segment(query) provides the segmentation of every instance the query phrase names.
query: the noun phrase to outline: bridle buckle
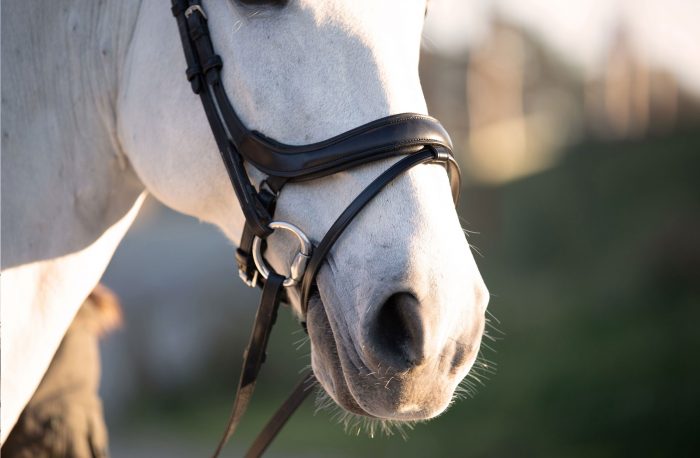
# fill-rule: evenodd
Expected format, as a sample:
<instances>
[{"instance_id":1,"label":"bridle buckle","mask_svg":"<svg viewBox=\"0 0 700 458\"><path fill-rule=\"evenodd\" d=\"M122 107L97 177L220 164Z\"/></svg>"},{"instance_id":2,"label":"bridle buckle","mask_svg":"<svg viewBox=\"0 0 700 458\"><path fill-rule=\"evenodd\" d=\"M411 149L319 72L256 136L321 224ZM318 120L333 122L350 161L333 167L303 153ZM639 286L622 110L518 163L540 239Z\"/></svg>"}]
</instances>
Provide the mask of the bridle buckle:
<instances>
[{"instance_id":1,"label":"bridle buckle","mask_svg":"<svg viewBox=\"0 0 700 458\"><path fill-rule=\"evenodd\" d=\"M185 17L188 18L196 11L200 13L205 20L208 20L207 16L203 9L200 5L190 5L185 11Z\"/></svg>"},{"instance_id":2,"label":"bridle buckle","mask_svg":"<svg viewBox=\"0 0 700 458\"><path fill-rule=\"evenodd\" d=\"M239 268L238 272L239 276L244 283L249 287L254 288L257 286L259 273L257 268L251 278L243 268Z\"/></svg>"}]
</instances>

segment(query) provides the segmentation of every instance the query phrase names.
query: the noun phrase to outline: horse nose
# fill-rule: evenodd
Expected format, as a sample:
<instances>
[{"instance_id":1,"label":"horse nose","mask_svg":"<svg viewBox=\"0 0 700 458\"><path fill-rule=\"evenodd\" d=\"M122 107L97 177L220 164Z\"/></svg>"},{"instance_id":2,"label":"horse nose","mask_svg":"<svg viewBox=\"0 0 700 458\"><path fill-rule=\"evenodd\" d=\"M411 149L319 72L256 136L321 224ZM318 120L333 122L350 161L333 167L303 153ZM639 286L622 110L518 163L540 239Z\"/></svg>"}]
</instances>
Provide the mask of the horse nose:
<instances>
[{"instance_id":1,"label":"horse nose","mask_svg":"<svg viewBox=\"0 0 700 458\"><path fill-rule=\"evenodd\" d=\"M420 313L418 300L411 293L400 292L391 295L380 307L375 315L370 317L366 327L364 354L367 364L377 370L390 368L399 371L406 370L419 365L425 360L424 344L425 340L425 328L423 319Z\"/></svg>"}]
</instances>

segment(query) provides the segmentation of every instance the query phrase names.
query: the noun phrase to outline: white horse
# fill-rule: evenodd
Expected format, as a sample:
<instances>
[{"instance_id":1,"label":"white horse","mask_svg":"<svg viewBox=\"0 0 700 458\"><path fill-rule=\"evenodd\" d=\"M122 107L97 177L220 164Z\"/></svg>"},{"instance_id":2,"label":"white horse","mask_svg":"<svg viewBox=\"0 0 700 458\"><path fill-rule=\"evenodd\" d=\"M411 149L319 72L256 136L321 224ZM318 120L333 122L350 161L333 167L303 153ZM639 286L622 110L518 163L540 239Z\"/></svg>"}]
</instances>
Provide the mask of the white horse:
<instances>
[{"instance_id":1,"label":"white horse","mask_svg":"<svg viewBox=\"0 0 700 458\"><path fill-rule=\"evenodd\" d=\"M184 76L184 60L176 26L167 1L14 1L2 2L2 442L40 381L78 308L97 283L116 248L135 217L147 192L176 210L216 225L234 242L239 240L244 220L200 104ZM323 389L345 410L370 417L405 421L431 418L444 410L475 360L482 334L488 294L457 219L444 167L423 164L402 175L368 205L334 247L317 278L319 292L310 303L308 314L312 367ZM427 112L418 76L419 45L426 0L289 0L252 7L243 0L205 2L214 44L226 63L222 74L234 107L248 127L287 143L299 144L319 141L380 117L402 112ZM276 217L294 223L318 242L352 198L396 159L388 159L309 182L287 185L278 203ZM284 273L295 248L280 236L271 237L267 254L274 269ZM298 294L291 290L292 307L299 311ZM256 183L265 177L250 169Z\"/></svg>"}]
</instances>

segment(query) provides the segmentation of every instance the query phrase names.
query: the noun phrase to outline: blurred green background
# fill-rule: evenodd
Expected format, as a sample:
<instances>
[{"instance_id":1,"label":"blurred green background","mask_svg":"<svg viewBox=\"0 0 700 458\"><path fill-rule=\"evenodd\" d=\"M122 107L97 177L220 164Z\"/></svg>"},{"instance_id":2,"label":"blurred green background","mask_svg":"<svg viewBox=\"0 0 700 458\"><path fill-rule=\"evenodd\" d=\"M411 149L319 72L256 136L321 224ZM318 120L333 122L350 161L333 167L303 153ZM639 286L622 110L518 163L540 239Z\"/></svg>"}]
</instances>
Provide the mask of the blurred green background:
<instances>
[{"instance_id":1,"label":"blurred green background","mask_svg":"<svg viewBox=\"0 0 700 458\"><path fill-rule=\"evenodd\" d=\"M700 419L700 206L700 103L697 90L681 75L641 52L628 16L612 24L594 71L585 70L580 62L569 60L536 31L496 8L482 15L486 30L462 50L445 50L427 40L421 62L421 74L429 109L451 131L465 176L459 210L492 297L489 308L504 336L481 351L499 367L474 398L457 402L447 413L410 431L408 439L346 434L330 412L316 412L309 401L292 419L270 449L270 456L555 456L692 456L698 448ZM216 230L150 202L119 249L103 281L122 297L127 326L104 342L103 390L114 456L199 456L211 453L229 415L242 354L258 297L239 283L234 267L233 248ZM281 313L255 398L238 434L227 448L228 457L239 455L296 383L300 370L308 364L308 344L295 348L303 335L289 313Z\"/></svg>"}]
</instances>

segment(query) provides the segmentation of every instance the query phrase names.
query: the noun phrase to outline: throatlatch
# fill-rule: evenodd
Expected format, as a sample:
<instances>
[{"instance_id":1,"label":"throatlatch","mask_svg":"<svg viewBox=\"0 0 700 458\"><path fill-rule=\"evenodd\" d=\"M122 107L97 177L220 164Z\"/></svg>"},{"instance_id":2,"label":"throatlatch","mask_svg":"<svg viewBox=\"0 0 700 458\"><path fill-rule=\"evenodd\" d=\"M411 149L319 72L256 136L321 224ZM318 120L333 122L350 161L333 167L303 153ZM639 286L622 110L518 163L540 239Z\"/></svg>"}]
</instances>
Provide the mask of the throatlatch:
<instances>
[{"instance_id":1,"label":"throatlatch","mask_svg":"<svg viewBox=\"0 0 700 458\"><path fill-rule=\"evenodd\" d=\"M237 115L227 95L221 76L224 61L214 52L206 14L199 0L172 0L172 12L176 19L187 65L186 74L194 93L199 95L222 159L245 218L245 224L236 257L241 278L249 287L262 286L263 292L244 360L233 409L224 434L213 456L218 456L240 421L252 396L270 334L285 288L300 288L302 300L302 315L304 320L317 274L331 248L359 212L388 184L410 168L423 163L439 163L445 165L450 181L454 201L458 199L460 184L459 168L453 156L451 140L442 125L432 117L415 113L396 114L376 120L321 142L307 145L287 145L265 136L260 132L248 130ZM277 198L287 182L311 180L392 156L405 156L391 166L358 195L337 219L316 247L296 224L273 220ZM309 393L314 381L313 373L308 373L260 434L246 456L261 456L286 421ZM264 241L276 228L293 232L300 244L300 250L290 265L290 275L286 278L273 271L264 259ZM268 176L256 189L244 167L245 160Z\"/></svg>"}]
</instances>

